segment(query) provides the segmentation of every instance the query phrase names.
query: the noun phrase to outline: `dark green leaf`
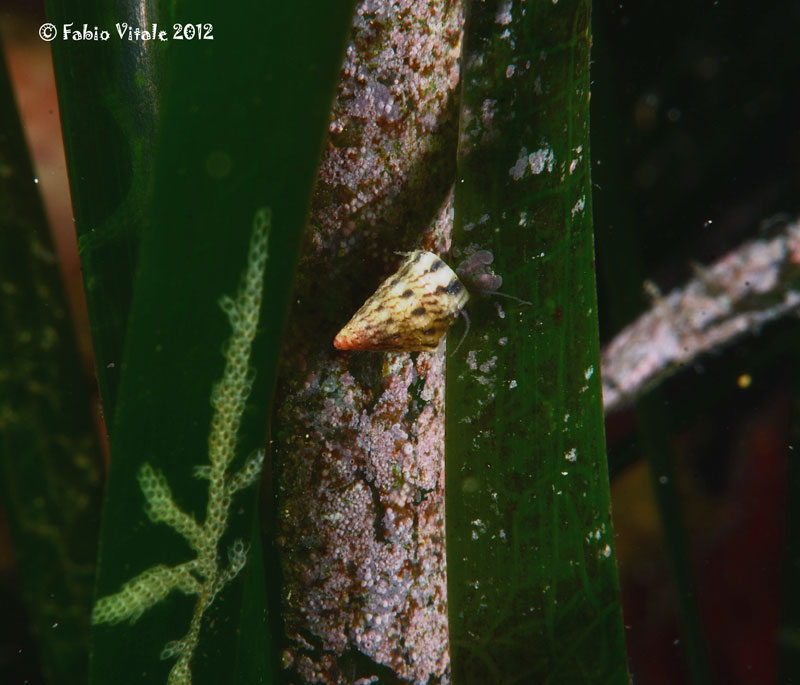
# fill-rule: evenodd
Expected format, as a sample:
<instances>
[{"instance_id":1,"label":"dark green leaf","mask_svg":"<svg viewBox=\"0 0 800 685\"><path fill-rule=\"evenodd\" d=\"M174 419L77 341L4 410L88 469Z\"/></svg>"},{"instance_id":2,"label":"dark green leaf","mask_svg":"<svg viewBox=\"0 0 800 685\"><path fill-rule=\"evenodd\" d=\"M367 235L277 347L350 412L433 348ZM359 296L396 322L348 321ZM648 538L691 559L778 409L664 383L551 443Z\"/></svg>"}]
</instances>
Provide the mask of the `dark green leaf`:
<instances>
[{"instance_id":1,"label":"dark green leaf","mask_svg":"<svg viewBox=\"0 0 800 685\"><path fill-rule=\"evenodd\" d=\"M109 3L98 0L75 0L64 2L48 1L48 20L59 28L58 37L52 42L54 67L58 87L60 111L73 207L91 326L97 376L108 424L112 422L116 405L120 368L141 235L151 222L155 144L163 94L160 78L160 56L164 49L160 43L120 40L115 24L138 24L140 16L155 17L154 1ZM73 40L73 36L81 33L85 22L89 30L109 30L109 40ZM65 25L71 33L67 40L63 39Z\"/></svg>"},{"instance_id":2,"label":"dark green leaf","mask_svg":"<svg viewBox=\"0 0 800 685\"><path fill-rule=\"evenodd\" d=\"M476 296L472 308L472 331L448 363L447 404L447 504L448 594L454 683L585 682L628 682L613 548L600 387L592 234L588 125L589 87L589 2L576 0L521 6L503 2L471 2L463 61L463 92L456 208L455 255L462 258L484 249L494 253L493 271L504 278L501 292L533 303ZM492 279L478 279L479 287Z\"/></svg>"},{"instance_id":3,"label":"dark green leaf","mask_svg":"<svg viewBox=\"0 0 800 685\"><path fill-rule=\"evenodd\" d=\"M110 403L112 460L102 532L98 597L111 597L134 578L154 601L131 603L144 611L135 623L96 626L92 682L165 682L175 659L158 660L164 645L187 634L196 599L169 588L177 577L189 590L215 573L164 571L201 557L173 528L192 529L192 523L157 524L147 518L138 478L148 475L151 491L168 488L178 508L201 523L205 521L210 481L192 477L194 467L208 465L212 389L222 376L225 352L231 364L231 325L218 303L223 296L234 297L245 269L254 220L270 207L272 220L263 299L248 374L255 380L236 438L236 458L226 473L229 477L265 442L269 401L274 381L279 339L329 105L352 10L351 2L339 2L323 10L269 2L243 11L208 1L174 7L174 21L210 23L214 40L174 40L171 13L147 15L167 27L170 40L165 46L138 45L144 65L135 62L113 34L106 49L99 45L61 46L61 102L76 104L89 86L73 65L85 63L102 86L102 105L71 116L82 118L69 150L73 194L86 203L85 230L96 229L91 244L101 246L84 265L88 291L101 291L115 277L128 288L135 273L131 296L113 292L94 310L94 331L107 351L98 355L98 367L113 361L119 372L119 386L107 378L105 391ZM255 487L232 496L231 518L222 538L211 537L221 567L236 540L250 541L243 577L223 586L200 623L199 642L190 662L195 682L271 682L274 668L264 596L277 591L274 578L266 589L254 522ZM87 135L95 126L101 133L117 129L120 136L109 141L106 177L99 175L104 153ZM137 117L137 96L146 104L152 125L145 139L128 121ZM82 19L109 26L105 9L86 7ZM81 174L81 158L95 175ZM115 71L89 57L121 66ZM162 592L151 579L167 579Z\"/></svg>"},{"instance_id":4,"label":"dark green leaf","mask_svg":"<svg viewBox=\"0 0 800 685\"><path fill-rule=\"evenodd\" d=\"M94 433L89 397L78 354L54 250L34 178L0 48L0 496L9 525L32 628L37 638L46 675L54 683L85 683L88 669L89 616L94 578L101 491L101 453Z\"/></svg>"}]
</instances>

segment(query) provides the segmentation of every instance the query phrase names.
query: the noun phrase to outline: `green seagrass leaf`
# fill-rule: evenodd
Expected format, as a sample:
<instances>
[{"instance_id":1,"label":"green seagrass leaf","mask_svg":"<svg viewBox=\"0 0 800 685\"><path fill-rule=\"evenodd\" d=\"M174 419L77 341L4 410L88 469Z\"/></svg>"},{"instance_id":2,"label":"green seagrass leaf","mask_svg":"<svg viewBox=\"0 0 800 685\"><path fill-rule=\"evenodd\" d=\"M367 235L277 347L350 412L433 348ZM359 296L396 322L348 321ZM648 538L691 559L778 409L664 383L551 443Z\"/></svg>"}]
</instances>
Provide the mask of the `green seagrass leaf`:
<instances>
[{"instance_id":1,"label":"green seagrass leaf","mask_svg":"<svg viewBox=\"0 0 800 685\"><path fill-rule=\"evenodd\" d=\"M495 682L628 683L611 523L600 382L591 205L589 133L589 95L590 3L584 0L552 3L471 2L462 63L462 92L454 254L458 260L485 249L495 257L490 269L503 278L502 292L533 303L486 297L472 302L472 330L447 367L446 465L448 588L453 682L458 684Z\"/></svg>"}]
</instances>

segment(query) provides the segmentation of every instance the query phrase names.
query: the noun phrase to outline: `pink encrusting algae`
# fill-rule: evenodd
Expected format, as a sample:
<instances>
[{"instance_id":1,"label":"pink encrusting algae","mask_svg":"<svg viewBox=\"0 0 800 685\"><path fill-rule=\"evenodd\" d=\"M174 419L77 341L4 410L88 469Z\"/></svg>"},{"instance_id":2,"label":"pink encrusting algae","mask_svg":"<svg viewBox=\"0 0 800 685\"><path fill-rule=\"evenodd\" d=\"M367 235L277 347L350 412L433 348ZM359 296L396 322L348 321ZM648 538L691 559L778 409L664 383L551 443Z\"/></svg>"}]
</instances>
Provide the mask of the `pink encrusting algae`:
<instances>
[{"instance_id":1,"label":"pink encrusting algae","mask_svg":"<svg viewBox=\"0 0 800 685\"><path fill-rule=\"evenodd\" d=\"M396 253L423 250L446 254L453 217L452 194L457 126L456 101L463 8L460 2L409 0L363 0L358 6L329 127L329 142L320 168L285 341L272 430L279 519L277 537L284 579L281 591L284 626L289 640L282 657L291 681L334 683L368 682L389 668L401 679L422 683L449 681L444 524L444 347L432 352L337 352L332 340L360 304L405 258Z\"/></svg>"}]
</instances>

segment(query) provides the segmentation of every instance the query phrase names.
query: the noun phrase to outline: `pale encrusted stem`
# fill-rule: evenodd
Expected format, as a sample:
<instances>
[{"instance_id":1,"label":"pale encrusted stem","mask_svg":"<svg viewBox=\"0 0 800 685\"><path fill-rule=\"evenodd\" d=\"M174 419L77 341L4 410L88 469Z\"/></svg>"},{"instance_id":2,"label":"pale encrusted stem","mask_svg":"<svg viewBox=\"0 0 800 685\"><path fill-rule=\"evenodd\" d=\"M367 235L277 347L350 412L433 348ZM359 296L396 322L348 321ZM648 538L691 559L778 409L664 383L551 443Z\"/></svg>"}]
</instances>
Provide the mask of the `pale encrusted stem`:
<instances>
[{"instance_id":1,"label":"pale encrusted stem","mask_svg":"<svg viewBox=\"0 0 800 685\"><path fill-rule=\"evenodd\" d=\"M631 403L672 373L693 363L700 355L720 348L745 334L758 332L764 325L781 317L800 311L800 221L794 221L770 237L760 237L739 246L709 266L695 268L696 275L683 286L663 296L655 295L652 307L619 333L602 352L603 399L605 411L609 413Z\"/></svg>"}]
</instances>

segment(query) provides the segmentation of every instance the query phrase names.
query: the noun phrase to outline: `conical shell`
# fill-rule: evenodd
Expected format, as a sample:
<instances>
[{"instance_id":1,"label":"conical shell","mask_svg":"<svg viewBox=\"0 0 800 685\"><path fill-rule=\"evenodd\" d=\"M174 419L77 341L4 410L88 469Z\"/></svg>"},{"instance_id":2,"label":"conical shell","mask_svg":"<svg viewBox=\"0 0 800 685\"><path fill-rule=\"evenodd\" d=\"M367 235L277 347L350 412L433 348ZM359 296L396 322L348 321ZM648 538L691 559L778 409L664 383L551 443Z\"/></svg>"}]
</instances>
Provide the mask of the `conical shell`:
<instances>
[{"instance_id":1,"label":"conical shell","mask_svg":"<svg viewBox=\"0 0 800 685\"><path fill-rule=\"evenodd\" d=\"M443 335L469 299L468 293L452 269L433 253L424 251L411 252L397 272L386 280L355 314L334 339L334 346L341 350L431 351L436 349Z\"/></svg>"}]
</instances>

